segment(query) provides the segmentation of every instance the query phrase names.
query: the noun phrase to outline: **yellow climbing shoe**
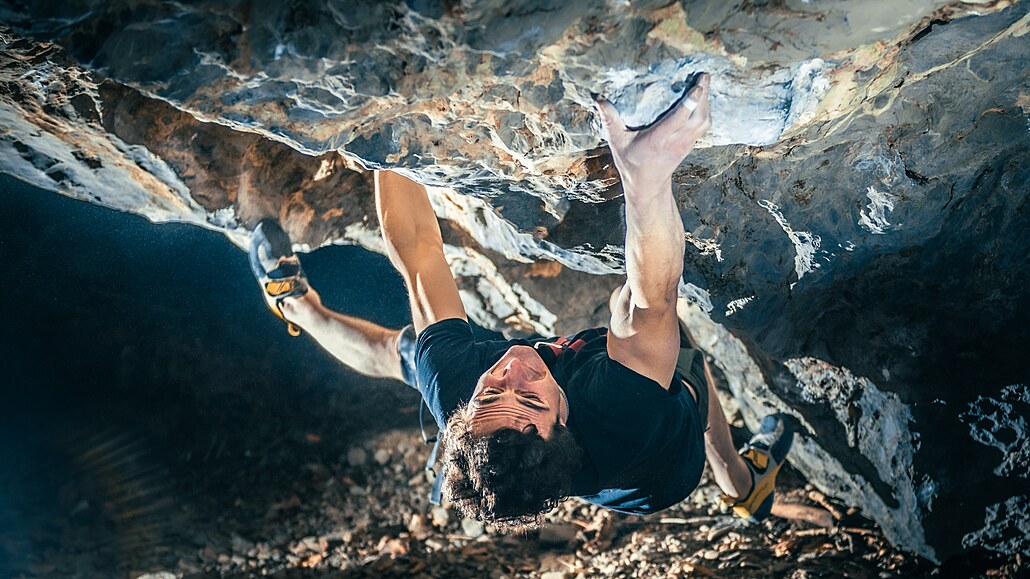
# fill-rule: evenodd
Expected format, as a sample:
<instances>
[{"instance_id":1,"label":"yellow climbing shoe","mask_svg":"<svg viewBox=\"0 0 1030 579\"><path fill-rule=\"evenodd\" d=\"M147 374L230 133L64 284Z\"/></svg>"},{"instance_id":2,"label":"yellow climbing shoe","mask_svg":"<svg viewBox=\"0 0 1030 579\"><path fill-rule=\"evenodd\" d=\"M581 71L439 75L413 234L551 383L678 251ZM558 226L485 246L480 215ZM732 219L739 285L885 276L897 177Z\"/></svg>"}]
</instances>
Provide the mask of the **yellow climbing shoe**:
<instances>
[{"instance_id":1,"label":"yellow climbing shoe","mask_svg":"<svg viewBox=\"0 0 1030 579\"><path fill-rule=\"evenodd\" d=\"M747 465L752 477L752 488L745 497L739 498L723 495L721 501L722 509L731 509L739 517L752 522L757 522L766 519L770 514L775 494L775 478L789 451L793 441L794 430L792 422L783 414L775 414L764 417L759 430L739 452Z\"/></svg>"},{"instance_id":2,"label":"yellow climbing shoe","mask_svg":"<svg viewBox=\"0 0 1030 579\"><path fill-rule=\"evenodd\" d=\"M254 231L249 250L249 259L252 270L262 288L264 297L269 307L275 314L286 322L288 331L291 336L299 336L302 332L299 327L285 319L281 309L281 302L284 298L305 295L309 287L298 258L292 250L292 242L276 221L269 219L260 222Z\"/></svg>"}]
</instances>

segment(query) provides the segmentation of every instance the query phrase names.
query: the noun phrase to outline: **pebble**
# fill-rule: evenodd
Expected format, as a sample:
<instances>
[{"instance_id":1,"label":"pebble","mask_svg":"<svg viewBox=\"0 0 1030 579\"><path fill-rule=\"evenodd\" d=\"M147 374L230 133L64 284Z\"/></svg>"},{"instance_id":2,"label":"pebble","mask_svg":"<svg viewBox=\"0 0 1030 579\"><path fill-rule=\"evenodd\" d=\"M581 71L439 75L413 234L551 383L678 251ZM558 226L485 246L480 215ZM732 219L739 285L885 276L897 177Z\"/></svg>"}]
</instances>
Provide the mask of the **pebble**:
<instances>
[{"instance_id":1,"label":"pebble","mask_svg":"<svg viewBox=\"0 0 1030 579\"><path fill-rule=\"evenodd\" d=\"M347 463L353 467L363 466L367 461L367 452L362 448L356 447L349 450L347 454Z\"/></svg>"},{"instance_id":2,"label":"pebble","mask_svg":"<svg viewBox=\"0 0 1030 579\"><path fill-rule=\"evenodd\" d=\"M541 543L550 544L566 544L576 539L579 530L579 526L569 523L549 523L541 526L538 533L538 539Z\"/></svg>"},{"instance_id":3,"label":"pebble","mask_svg":"<svg viewBox=\"0 0 1030 579\"><path fill-rule=\"evenodd\" d=\"M387 464L390 460L391 456L389 451L385 449L378 449L374 454L373 458L375 462L381 465Z\"/></svg>"},{"instance_id":4,"label":"pebble","mask_svg":"<svg viewBox=\"0 0 1030 579\"><path fill-rule=\"evenodd\" d=\"M267 543L262 542L257 544L255 551L255 557L260 560L266 560L271 558L271 551Z\"/></svg>"},{"instance_id":5,"label":"pebble","mask_svg":"<svg viewBox=\"0 0 1030 579\"><path fill-rule=\"evenodd\" d=\"M567 579L567 573L563 571L551 571L540 574L540 579Z\"/></svg>"},{"instance_id":6,"label":"pebble","mask_svg":"<svg viewBox=\"0 0 1030 579\"><path fill-rule=\"evenodd\" d=\"M297 542L292 544L288 547L291 553L295 555L302 555L307 550L307 546L302 542Z\"/></svg>"},{"instance_id":7,"label":"pebble","mask_svg":"<svg viewBox=\"0 0 1030 579\"><path fill-rule=\"evenodd\" d=\"M301 539L301 542L307 550L320 553L325 551L328 545L326 539L320 539L314 536L308 536Z\"/></svg>"},{"instance_id":8,"label":"pebble","mask_svg":"<svg viewBox=\"0 0 1030 579\"><path fill-rule=\"evenodd\" d=\"M412 537L418 540L423 540L432 534L432 527L426 516L419 514L413 514L409 520L407 528Z\"/></svg>"},{"instance_id":9,"label":"pebble","mask_svg":"<svg viewBox=\"0 0 1030 579\"><path fill-rule=\"evenodd\" d=\"M702 553L702 557L706 560L715 560L719 558L719 551L708 549L710 550L706 550Z\"/></svg>"},{"instance_id":10,"label":"pebble","mask_svg":"<svg viewBox=\"0 0 1030 579\"><path fill-rule=\"evenodd\" d=\"M485 531L483 523L474 519L468 518L464 518L461 523L463 531L467 536L474 539L483 535Z\"/></svg>"},{"instance_id":11,"label":"pebble","mask_svg":"<svg viewBox=\"0 0 1030 579\"><path fill-rule=\"evenodd\" d=\"M136 578L138 579L176 579L176 575L173 573L165 571L160 571L158 572L146 573L141 575Z\"/></svg>"},{"instance_id":12,"label":"pebble","mask_svg":"<svg viewBox=\"0 0 1030 579\"><path fill-rule=\"evenodd\" d=\"M713 542L720 538L731 530L731 526L727 524L728 525L720 525L712 527L707 534L706 539L709 543Z\"/></svg>"},{"instance_id":13,"label":"pebble","mask_svg":"<svg viewBox=\"0 0 1030 579\"><path fill-rule=\"evenodd\" d=\"M448 510L442 507L436 506L431 510L431 518L433 526L438 527L444 527L449 521L450 516Z\"/></svg>"}]
</instances>

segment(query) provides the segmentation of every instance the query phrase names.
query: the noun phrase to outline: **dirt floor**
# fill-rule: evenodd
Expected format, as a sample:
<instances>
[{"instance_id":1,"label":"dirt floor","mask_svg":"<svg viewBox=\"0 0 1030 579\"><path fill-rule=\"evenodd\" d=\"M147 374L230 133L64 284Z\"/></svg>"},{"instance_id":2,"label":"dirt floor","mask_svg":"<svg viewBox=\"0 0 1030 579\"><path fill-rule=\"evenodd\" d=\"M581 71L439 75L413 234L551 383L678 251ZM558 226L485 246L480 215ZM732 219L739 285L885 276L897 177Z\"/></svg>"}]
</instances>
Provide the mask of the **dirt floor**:
<instances>
[{"instance_id":1,"label":"dirt floor","mask_svg":"<svg viewBox=\"0 0 1030 579\"><path fill-rule=\"evenodd\" d=\"M181 449L173 474L140 439L108 428L69 446L73 459L68 479L42 481L37 497L19 497L24 523L20 537L3 536L4 551L32 555L16 559L11 577L136 577L145 572L158 579L161 571L187 577L334 577L338 576L511 577L674 576L684 574L725 577L908 576L927 574L933 569L918 558L895 551L866 520L850 515L830 529L781 519L748 526L714 508L719 491L708 479L685 503L648 518L613 514L574 499L565 502L539 531L525 536L505 536L427 502L429 484L423 468L428 451L415 428L391 430L342 447L317 432L292 433L283 440L275 427L251 435L243 450L234 440L214 436L207 445ZM784 499L818 507L800 478L789 470L783 477ZM47 502L47 483L56 494L56 504L34 505L32 499ZM39 519L26 506L53 511L54 518Z\"/></svg>"}]
</instances>

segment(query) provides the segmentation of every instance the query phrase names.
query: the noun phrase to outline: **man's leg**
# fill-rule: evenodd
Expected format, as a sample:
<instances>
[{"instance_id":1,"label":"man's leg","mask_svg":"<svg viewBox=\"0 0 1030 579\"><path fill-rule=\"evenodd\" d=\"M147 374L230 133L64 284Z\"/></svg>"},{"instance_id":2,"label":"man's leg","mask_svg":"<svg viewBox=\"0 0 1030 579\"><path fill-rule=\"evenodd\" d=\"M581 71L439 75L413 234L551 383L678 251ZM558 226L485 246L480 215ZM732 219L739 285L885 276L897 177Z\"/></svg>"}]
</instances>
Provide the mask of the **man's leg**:
<instances>
[{"instance_id":1,"label":"man's leg","mask_svg":"<svg viewBox=\"0 0 1030 579\"><path fill-rule=\"evenodd\" d=\"M735 448L726 419L714 387L715 381L707 361L703 357L708 396L708 429L705 434L706 456L717 484L724 493L723 504L732 508L737 515L754 522L765 518L770 514L774 500L775 477L792 444L794 426L788 423L789 417L776 414L765 416L760 429L740 452ZM692 348L697 349L697 344L682 322L681 327Z\"/></svg>"},{"instance_id":2,"label":"man's leg","mask_svg":"<svg viewBox=\"0 0 1030 579\"><path fill-rule=\"evenodd\" d=\"M281 310L285 318L305 331L328 352L347 366L363 375L404 380L399 349L399 341L402 330L392 330L366 320L338 313L323 306L317 293L310 289L304 296L285 298L281 303Z\"/></svg>"},{"instance_id":3,"label":"man's leg","mask_svg":"<svg viewBox=\"0 0 1030 579\"><path fill-rule=\"evenodd\" d=\"M716 483L725 494L734 497L743 497L751 490L752 484L751 474L745 462L738 452L732 440L732 436L714 385L715 381L707 360L702 357L704 361L704 372L708 397L708 427L705 433L705 447L707 460L712 470ZM697 343L685 325L681 323L681 328L692 348L699 350Z\"/></svg>"},{"instance_id":4,"label":"man's leg","mask_svg":"<svg viewBox=\"0 0 1030 579\"><path fill-rule=\"evenodd\" d=\"M705 374L708 392L708 429L705 434L705 444L706 456L717 484L724 493L734 498L744 496L752 489L752 477L746 464L739 454L732 440L731 433L714 385L714 378L711 373L707 360L705 360Z\"/></svg>"},{"instance_id":5,"label":"man's leg","mask_svg":"<svg viewBox=\"0 0 1030 579\"><path fill-rule=\"evenodd\" d=\"M270 309L287 322L291 335L300 335L302 329L310 334L326 351L357 372L374 377L405 379L399 350L401 330L390 330L368 321L334 312L323 306L317 292L310 288L297 255L293 252L291 239L275 220L267 219L259 223L255 228L249 251L249 259L252 270L262 289L265 300ZM408 347L408 359L412 355Z\"/></svg>"}]
</instances>

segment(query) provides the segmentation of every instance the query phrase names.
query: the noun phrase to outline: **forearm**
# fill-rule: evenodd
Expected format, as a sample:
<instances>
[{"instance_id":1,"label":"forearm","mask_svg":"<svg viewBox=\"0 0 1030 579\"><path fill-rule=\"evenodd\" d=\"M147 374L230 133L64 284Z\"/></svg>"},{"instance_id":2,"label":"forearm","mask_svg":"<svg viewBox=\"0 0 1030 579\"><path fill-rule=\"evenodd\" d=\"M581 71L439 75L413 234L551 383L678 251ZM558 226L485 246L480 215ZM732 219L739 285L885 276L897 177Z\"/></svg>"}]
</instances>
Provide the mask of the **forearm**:
<instances>
[{"instance_id":1,"label":"forearm","mask_svg":"<svg viewBox=\"0 0 1030 579\"><path fill-rule=\"evenodd\" d=\"M402 276L408 291L413 323L416 331L420 332L437 321L452 318L467 319L454 279L444 255L441 232L424 186L391 172L377 172L375 177L377 211L388 255L392 263Z\"/></svg>"},{"instance_id":2,"label":"forearm","mask_svg":"<svg viewBox=\"0 0 1030 579\"><path fill-rule=\"evenodd\" d=\"M672 192L672 175L711 122L707 94L710 78L703 74L681 105L654 125L642 130L629 130L613 105L605 101L599 102L599 111L608 136L609 145L623 184L627 230L625 243L627 282L614 301L607 351L612 359L668 388L674 373L678 351L676 307L677 290L682 274L685 239L682 222Z\"/></svg>"},{"instance_id":3,"label":"forearm","mask_svg":"<svg viewBox=\"0 0 1030 579\"><path fill-rule=\"evenodd\" d=\"M394 266L403 274L409 269L405 263L417 257L421 248L430 247L442 247L442 237L437 219L430 203L424 186L390 171L375 171L375 189L377 212L388 255Z\"/></svg>"},{"instance_id":4,"label":"forearm","mask_svg":"<svg viewBox=\"0 0 1030 579\"><path fill-rule=\"evenodd\" d=\"M657 183L625 184L626 240L625 246L626 256L627 286L631 293L634 306L652 311L675 307L678 287L682 274L685 241L682 221L673 196L670 180Z\"/></svg>"}]
</instances>

